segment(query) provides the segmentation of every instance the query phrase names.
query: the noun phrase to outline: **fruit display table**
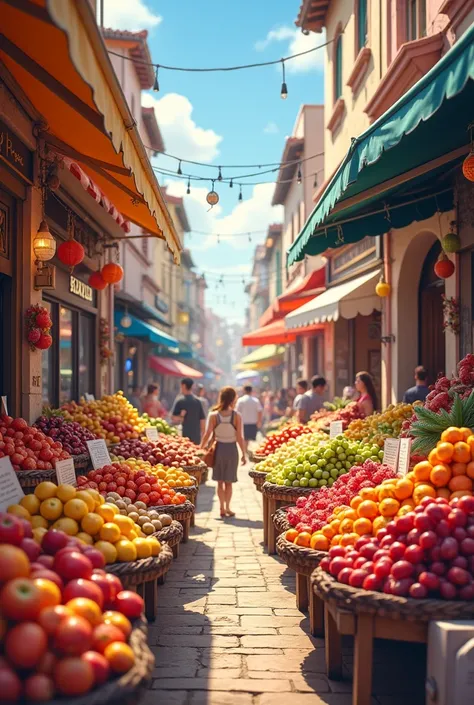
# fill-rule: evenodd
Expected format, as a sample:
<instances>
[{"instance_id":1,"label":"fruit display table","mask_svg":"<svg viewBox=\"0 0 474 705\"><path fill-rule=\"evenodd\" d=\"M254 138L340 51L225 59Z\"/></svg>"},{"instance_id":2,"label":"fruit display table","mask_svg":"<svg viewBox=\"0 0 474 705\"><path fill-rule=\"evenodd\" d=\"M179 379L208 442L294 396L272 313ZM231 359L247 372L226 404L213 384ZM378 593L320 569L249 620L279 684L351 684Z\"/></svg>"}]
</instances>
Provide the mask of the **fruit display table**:
<instances>
[{"instance_id":1,"label":"fruit display table","mask_svg":"<svg viewBox=\"0 0 474 705\"><path fill-rule=\"evenodd\" d=\"M170 515L183 526L183 535L182 542L185 543L188 541L191 522L195 509L193 504L188 499L184 503L176 505L167 505L152 507L149 509L154 509L161 513L165 513Z\"/></svg>"},{"instance_id":2,"label":"fruit display table","mask_svg":"<svg viewBox=\"0 0 474 705\"><path fill-rule=\"evenodd\" d=\"M175 559L179 557L179 545L183 538L183 528L179 521L173 520L171 524L163 528L152 535L161 542L166 542L172 550Z\"/></svg>"},{"instance_id":3,"label":"fruit display table","mask_svg":"<svg viewBox=\"0 0 474 705\"><path fill-rule=\"evenodd\" d=\"M207 469L207 465L194 465L192 466L183 466L183 470L187 472L191 475L196 479L198 485L204 484L203 477Z\"/></svg>"},{"instance_id":4,"label":"fruit display table","mask_svg":"<svg viewBox=\"0 0 474 705\"><path fill-rule=\"evenodd\" d=\"M258 463L266 459L267 456L263 456L256 454L253 452L249 450L248 452L248 456L250 461L256 463Z\"/></svg>"},{"instance_id":5,"label":"fruit display table","mask_svg":"<svg viewBox=\"0 0 474 705\"><path fill-rule=\"evenodd\" d=\"M134 588L145 599L145 615L148 621L154 621L156 616L157 602L157 581L163 578L169 569L173 559L173 553L170 547L164 543L158 556L122 563L115 563L106 565L106 571L119 577L125 589Z\"/></svg>"},{"instance_id":6,"label":"fruit display table","mask_svg":"<svg viewBox=\"0 0 474 705\"><path fill-rule=\"evenodd\" d=\"M291 487L265 482L262 486L263 508L264 542L268 549L268 554L273 556L276 552L276 532L272 517L278 508L289 505L294 504L299 497L310 495L314 488L306 487Z\"/></svg>"},{"instance_id":7,"label":"fruit display table","mask_svg":"<svg viewBox=\"0 0 474 705\"><path fill-rule=\"evenodd\" d=\"M199 490L199 485L194 485L190 487L177 487L176 490L185 496L189 502L193 505L196 511L197 497ZM190 519L190 526L195 526L195 510Z\"/></svg>"},{"instance_id":8,"label":"fruit display table","mask_svg":"<svg viewBox=\"0 0 474 705\"><path fill-rule=\"evenodd\" d=\"M427 643L429 621L434 620L474 619L474 601L452 601L432 599L417 599L394 596L379 592L355 588L338 582L321 568L317 568L311 575L311 589L324 602L325 645L327 676L335 681L342 678L342 638L345 634L354 636L353 690L352 705L370 705L371 700L373 659L373 642L375 638L401 641Z\"/></svg>"},{"instance_id":9,"label":"fruit display table","mask_svg":"<svg viewBox=\"0 0 474 705\"><path fill-rule=\"evenodd\" d=\"M266 479L266 477L267 473L254 470L250 470L248 474L253 480L255 486L258 491L261 492L261 489Z\"/></svg>"}]
</instances>

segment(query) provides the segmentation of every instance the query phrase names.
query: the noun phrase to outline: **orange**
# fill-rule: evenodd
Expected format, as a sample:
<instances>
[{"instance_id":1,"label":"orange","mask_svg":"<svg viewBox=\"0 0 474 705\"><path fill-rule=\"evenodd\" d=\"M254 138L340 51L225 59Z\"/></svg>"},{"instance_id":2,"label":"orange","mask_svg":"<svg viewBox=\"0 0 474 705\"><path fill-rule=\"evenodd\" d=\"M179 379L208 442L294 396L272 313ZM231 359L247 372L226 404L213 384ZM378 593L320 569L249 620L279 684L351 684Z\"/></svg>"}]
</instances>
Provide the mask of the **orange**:
<instances>
[{"instance_id":1,"label":"orange","mask_svg":"<svg viewBox=\"0 0 474 705\"><path fill-rule=\"evenodd\" d=\"M412 507L408 506L400 506L400 508L398 511L396 515L397 517L402 516L413 511Z\"/></svg>"},{"instance_id":2,"label":"orange","mask_svg":"<svg viewBox=\"0 0 474 705\"><path fill-rule=\"evenodd\" d=\"M414 488L413 494L413 498L417 506L424 497L431 497L436 498L436 490L431 484L421 483Z\"/></svg>"},{"instance_id":3,"label":"orange","mask_svg":"<svg viewBox=\"0 0 474 705\"><path fill-rule=\"evenodd\" d=\"M351 533L345 534L341 537L340 544L341 546L345 546L354 545L356 541L360 538L359 534L353 532Z\"/></svg>"},{"instance_id":4,"label":"orange","mask_svg":"<svg viewBox=\"0 0 474 705\"><path fill-rule=\"evenodd\" d=\"M342 515L343 520L344 519L353 519L351 520L357 519L358 516L356 511L352 508L347 508L349 509L345 509Z\"/></svg>"},{"instance_id":5,"label":"orange","mask_svg":"<svg viewBox=\"0 0 474 705\"><path fill-rule=\"evenodd\" d=\"M397 500L401 501L408 498L412 496L414 485L410 480L405 477L398 480L395 486L394 495Z\"/></svg>"},{"instance_id":6,"label":"orange","mask_svg":"<svg viewBox=\"0 0 474 705\"><path fill-rule=\"evenodd\" d=\"M333 510L333 514L336 515L340 514L342 512L347 508L346 505L340 505Z\"/></svg>"},{"instance_id":7,"label":"orange","mask_svg":"<svg viewBox=\"0 0 474 705\"><path fill-rule=\"evenodd\" d=\"M120 540L121 536L121 532L119 527L113 522L106 522L101 528L99 534L101 540L106 542L115 543Z\"/></svg>"},{"instance_id":8,"label":"orange","mask_svg":"<svg viewBox=\"0 0 474 705\"><path fill-rule=\"evenodd\" d=\"M341 521L340 527L340 531L342 534L351 533L353 529L353 526L354 522L352 519L346 518Z\"/></svg>"},{"instance_id":9,"label":"orange","mask_svg":"<svg viewBox=\"0 0 474 705\"><path fill-rule=\"evenodd\" d=\"M359 493L359 495L362 499L363 500L371 500L375 502L377 499L377 492L375 488L362 488Z\"/></svg>"},{"instance_id":10,"label":"orange","mask_svg":"<svg viewBox=\"0 0 474 705\"><path fill-rule=\"evenodd\" d=\"M285 536L286 540L293 543L298 535L298 531L295 529L290 529L286 532Z\"/></svg>"},{"instance_id":11,"label":"orange","mask_svg":"<svg viewBox=\"0 0 474 705\"><path fill-rule=\"evenodd\" d=\"M62 517L53 524L51 528L56 529L65 533L71 536L76 536L79 530L79 525L74 519L66 517Z\"/></svg>"},{"instance_id":12,"label":"orange","mask_svg":"<svg viewBox=\"0 0 474 705\"><path fill-rule=\"evenodd\" d=\"M428 458L428 462L433 465L436 465L440 460L437 455L436 450L436 448L429 453Z\"/></svg>"},{"instance_id":13,"label":"orange","mask_svg":"<svg viewBox=\"0 0 474 705\"><path fill-rule=\"evenodd\" d=\"M454 444L453 460L456 462L467 463L471 461L471 449L469 445L465 441L461 441Z\"/></svg>"},{"instance_id":14,"label":"orange","mask_svg":"<svg viewBox=\"0 0 474 705\"><path fill-rule=\"evenodd\" d=\"M82 597L76 597L78 598L73 598L66 603L66 605L75 615L83 618L87 621L94 627L102 622L102 611L98 604L91 599Z\"/></svg>"},{"instance_id":15,"label":"orange","mask_svg":"<svg viewBox=\"0 0 474 705\"><path fill-rule=\"evenodd\" d=\"M123 562L135 561L137 557L137 551L136 547L134 543L126 539L122 539L116 542L115 547L117 551L117 560Z\"/></svg>"},{"instance_id":16,"label":"orange","mask_svg":"<svg viewBox=\"0 0 474 705\"><path fill-rule=\"evenodd\" d=\"M19 504L27 510L30 515L34 515L38 514L40 505L41 503L39 499L33 494L23 496Z\"/></svg>"},{"instance_id":17,"label":"orange","mask_svg":"<svg viewBox=\"0 0 474 705\"><path fill-rule=\"evenodd\" d=\"M446 487L441 487L443 488L437 488L436 492L436 496L444 498L449 500L451 495L451 494L450 490Z\"/></svg>"},{"instance_id":18,"label":"orange","mask_svg":"<svg viewBox=\"0 0 474 705\"><path fill-rule=\"evenodd\" d=\"M96 502L90 493L86 490L79 490L76 494L76 499L80 499L87 505L89 512L93 512L96 506Z\"/></svg>"},{"instance_id":19,"label":"orange","mask_svg":"<svg viewBox=\"0 0 474 705\"><path fill-rule=\"evenodd\" d=\"M464 437L462 430L456 427L450 427L441 433L441 441L450 443L454 444L460 441L463 441Z\"/></svg>"},{"instance_id":20,"label":"orange","mask_svg":"<svg viewBox=\"0 0 474 705\"><path fill-rule=\"evenodd\" d=\"M104 655L108 662L111 669L114 673L126 673L131 669L135 662L135 656L133 650L128 644L119 642L112 642L104 649Z\"/></svg>"},{"instance_id":21,"label":"orange","mask_svg":"<svg viewBox=\"0 0 474 705\"><path fill-rule=\"evenodd\" d=\"M70 499L64 506L64 512L65 516L75 520L80 521L89 511L87 504L81 499Z\"/></svg>"},{"instance_id":22,"label":"orange","mask_svg":"<svg viewBox=\"0 0 474 705\"><path fill-rule=\"evenodd\" d=\"M337 533L335 534L339 533L340 525L340 520L336 519L330 522L330 524L331 528Z\"/></svg>"},{"instance_id":23,"label":"orange","mask_svg":"<svg viewBox=\"0 0 474 705\"><path fill-rule=\"evenodd\" d=\"M415 502L413 498L414 497L410 497L405 499L401 502L401 506L408 506L412 508L413 510L415 507Z\"/></svg>"},{"instance_id":24,"label":"orange","mask_svg":"<svg viewBox=\"0 0 474 705\"><path fill-rule=\"evenodd\" d=\"M143 538L136 538L133 542L137 550L137 558L139 559L146 558L150 557L152 552L150 544L147 539ZM310 544L311 535L307 532L301 532L295 541L295 544L308 547Z\"/></svg>"},{"instance_id":25,"label":"orange","mask_svg":"<svg viewBox=\"0 0 474 705\"><path fill-rule=\"evenodd\" d=\"M100 530L104 523L103 518L98 514L93 512L89 512L82 518L81 523L81 527L83 531L93 536L99 533Z\"/></svg>"},{"instance_id":26,"label":"orange","mask_svg":"<svg viewBox=\"0 0 474 705\"><path fill-rule=\"evenodd\" d=\"M386 498L395 498L395 485L385 484L387 485L382 485L377 488L378 492L377 493L379 502Z\"/></svg>"},{"instance_id":27,"label":"orange","mask_svg":"<svg viewBox=\"0 0 474 705\"><path fill-rule=\"evenodd\" d=\"M416 479L414 473L411 471L406 474L405 479L407 479L411 482L414 483ZM433 463L436 464L436 463L437 462Z\"/></svg>"},{"instance_id":28,"label":"orange","mask_svg":"<svg viewBox=\"0 0 474 705\"><path fill-rule=\"evenodd\" d=\"M453 499L459 497L468 496L472 496L474 492L467 490L459 490L451 493L450 498L451 499Z\"/></svg>"},{"instance_id":29,"label":"orange","mask_svg":"<svg viewBox=\"0 0 474 705\"><path fill-rule=\"evenodd\" d=\"M332 528L330 524L327 524L321 529L321 533L329 540L333 538L336 534L336 531Z\"/></svg>"},{"instance_id":30,"label":"orange","mask_svg":"<svg viewBox=\"0 0 474 705\"><path fill-rule=\"evenodd\" d=\"M94 541L92 536L84 531L81 531L76 534L76 538L80 540L82 542L89 545L93 545Z\"/></svg>"},{"instance_id":31,"label":"orange","mask_svg":"<svg viewBox=\"0 0 474 705\"><path fill-rule=\"evenodd\" d=\"M36 486L34 493L38 499L42 501L49 498L57 496L56 495L58 487L52 482L47 481L43 481Z\"/></svg>"},{"instance_id":32,"label":"orange","mask_svg":"<svg viewBox=\"0 0 474 705\"><path fill-rule=\"evenodd\" d=\"M390 517L378 516L373 521L373 535L377 536L376 535L379 530L383 528L389 523L390 519Z\"/></svg>"},{"instance_id":33,"label":"orange","mask_svg":"<svg viewBox=\"0 0 474 705\"><path fill-rule=\"evenodd\" d=\"M350 504L351 508L357 510L359 506L363 500L358 494L351 499Z\"/></svg>"},{"instance_id":34,"label":"orange","mask_svg":"<svg viewBox=\"0 0 474 705\"><path fill-rule=\"evenodd\" d=\"M49 521L54 521L58 519L62 516L63 512L63 505L61 501L56 497L52 497L43 501L40 506L40 513L43 517Z\"/></svg>"},{"instance_id":35,"label":"orange","mask_svg":"<svg viewBox=\"0 0 474 705\"><path fill-rule=\"evenodd\" d=\"M17 504L12 504L7 508L7 512L18 517L26 520L30 520L31 516L29 512L23 505ZM62 503L54 498L52 500L53 502L57 501L60 505L60 515L62 512Z\"/></svg>"},{"instance_id":36,"label":"orange","mask_svg":"<svg viewBox=\"0 0 474 705\"><path fill-rule=\"evenodd\" d=\"M379 514L378 507L375 501L369 500L364 500L360 505L357 510L359 517L373 519Z\"/></svg>"},{"instance_id":37,"label":"orange","mask_svg":"<svg viewBox=\"0 0 474 705\"><path fill-rule=\"evenodd\" d=\"M466 476L460 475L452 478L449 483L449 489L453 492L460 490L472 490L473 483L471 479Z\"/></svg>"},{"instance_id":38,"label":"orange","mask_svg":"<svg viewBox=\"0 0 474 705\"><path fill-rule=\"evenodd\" d=\"M467 439L466 441L469 446L471 451L471 454L474 458L474 435L470 435Z\"/></svg>"},{"instance_id":39,"label":"orange","mask_svg":"<svg viewBox=\"0 0 474 705\"><path fill-rule=\"evenodd\" d=\"M359 518L354 522L353 526L354 532L361 536L372 533L372 522L367 518Z\"/></svg>"},{"instance_id":40,"label":"orange","mask_svg":"<svg viewBox=\"0 0 474 705\"><path fill-rule=\"evenodd\" d=\"M70 500L75 498L76 494L76 489L73 485L65 484L60 484L57 489L57 497L64 503Z\"/></svg>"},{"instance_id":41,"label":"orange","mask_svg":"<svg viewBox=\"0 0 474 705\"><path fill-rule=\"evenodd\" d=\"M414 466L413 471L415 477L417 482L429 480L430 474L433 466L427 461L423 461L418 463Z\"/></svg>"},{"instance_id":42,"label":"orange","mask_svg":"<svg viewBox=\"0 0 474 705\"><path fill-rule=\"evenodd\" d=\"M455 462L450 465L452 473L453 476L464 475L466 474L467 466L467 464L463 462Z\"/></svg>"},{"instance_id":43,"label":"orange","mask_svg":"<svg viewBox=\"0 0 474 705\"><path fill-rule=\"evenodd\" d=\"M400 503L396 499L392 498L385 498L380 502L379 507L379 513L383 516L387 517L388 516L392 517L395 516L400 508Z\"/></svg>"},{"instance_id":44,"label":"orange","mask_svg":"<svg viewBox=\"0 0 474 705\"><path fill-rule=\"evenodd\" d=\"M308 547L310 546L311 536L312 535L308 532L301 532L295 540L294 543L299 546L303 546Z\"/></svg>"},{"instance_id":45,"label":"orange","mask_svg":"<svg viewBox=\"0 0 474 705\"><path fill-rule=\"evenodd\" d=\"M325 536L321 534L313 534L310 541L310 545L311 549L315 550L324 551L329 551L329 539Z\"/></svg>"},{"instance_id":46,"label":"orange","mask_svg":"<svg viewBox=\"0 0 474 705\"><path fill-rule=\"evenodd\" d=\"M128 516L124 516L119 514L114 517L114 522L119 528L121 532L124 536L129 538L131 532L135 529L135 525L132 519L131 520Z\"/></svg>"},{"instance_id":47,"label":"orange","mask_svg":"<svg viewBox=\"0 0 474 705\"><path fill-rule=\"evenodd\" d=\"M437 456L440 460L444 462L448 462L453 458L454 448L453 444L446 442L439 442L436 448L436 452Z\"/></svg>"},{"instance_id":48,"label":"orange","mask_svg":"<svg viewBox=\"0 0 474 705\"><path fill-rule=\"evenodd\" d=\"M472 461L468 463L466 467L466 473L469 478L474 479L474 461Z\"/></svg>"},{"instance_id":49,"label":"orange","mask_svg":"<svg viewBox=\"0 0 474 705\"><path fill-rule=\"evenodd\" d=\"M339 534L338 534L332 538L330 544L330 546L333 546L340 545L340 543L342 536Z\"/></svg>"},{"instance_id":50,"label":"orange","mask_svg":"<svg viewBox=\"0 0 474 705\"><path fill-rule=\"evenodd\" d=\"M32 529L40 528L44 528L47 529L49 525L48 521L43 517L39 515L36 515L31 517L31 523Z\"/></svg>"},{"instance_id":51,"label":"orange","mask_svg":"<svg viewBox=\"0 0 474 705\"><path fill-rule=\"evenodd\" d=\"M113 520L115 513L112 505L106 503L96 508L96 512L105 522L109 522Z\"/></svg>"},{"instance_id":52,"label":"orange","mask_svg":"<svg viewBox=\"0 0 474 705\"><path fill-rule=\"evenodd\" d=\"M443 487L447 486L451 478L452 474L451 469L445 465L440 464L435 466L434 466L430 474L430 482L436 487Z\"/></svg>"},{"instance_id":53,"label":"orange","mask_svg":"<svg viewBox=\"0 0 474 705\"><path fill-rule=\"evenodd\" d=\"M102 553L105 559L106 563L114 563L117 558L117 552L115 547L112 543L105 541L97 541L93 546Z\"/></svg>"},{"instance_id":54,"label":"orange","mask_svg":"<svg viewBox=\"0 0 474 705\"><path fill-rule=\"evenodd\" d=\"M38 527L33 529L33 537L36 542L40 544L41 544L43 538L48 529L43 527Z\"/></svg>"},{"instance_id":55,"label":"orange","mask_svg":"<svg viewBox=\"0 0 474 705\"><path fill-rule=\"evenodd\" d=\"M463 435L463 440L466 441L472 434L472 430L469 428L465 427L461 427L459 430Z\"/></svg>"}]
</instances>

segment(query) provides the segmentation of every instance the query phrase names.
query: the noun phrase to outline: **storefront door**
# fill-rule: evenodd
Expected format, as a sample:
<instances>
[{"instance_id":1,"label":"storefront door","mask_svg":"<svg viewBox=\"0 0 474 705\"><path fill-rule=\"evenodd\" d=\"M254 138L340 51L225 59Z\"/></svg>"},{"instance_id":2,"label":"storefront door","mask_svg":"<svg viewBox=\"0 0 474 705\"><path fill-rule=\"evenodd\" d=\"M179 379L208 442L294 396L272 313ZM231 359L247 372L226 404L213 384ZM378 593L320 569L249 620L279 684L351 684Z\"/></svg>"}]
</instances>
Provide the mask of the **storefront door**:
<instances>
[{"instance_id":1,"label":"storefront door","mask_svg":"<svg viewBox=\"0 0 474 705\"><path fill-rule=\"evenodd\" d=\"M419 346L419 356L418 363L424 366L428 372L430 385L434 383L437 377L445 372L445 337L443 329L443 313L442 296L444 292L444 281L438 278L434 271L434 266L441 251L441 244L437 241L430 250L424 262L420 281L419 294L419 329L420 333Z\"/></svg>"},{"instance_id":2,"label":"storefront door","mask_svg":"<svg viewBox=\"0 0 474 705\"><path fill-rule=\"evenodd\" d=\"M0 189L0 396L7 396L8 413L15 413L14 365L18 355L15 355L14 295L14 244L12 234L16 217L15 201L7 193Z\"/></svg>"}]
</instances>

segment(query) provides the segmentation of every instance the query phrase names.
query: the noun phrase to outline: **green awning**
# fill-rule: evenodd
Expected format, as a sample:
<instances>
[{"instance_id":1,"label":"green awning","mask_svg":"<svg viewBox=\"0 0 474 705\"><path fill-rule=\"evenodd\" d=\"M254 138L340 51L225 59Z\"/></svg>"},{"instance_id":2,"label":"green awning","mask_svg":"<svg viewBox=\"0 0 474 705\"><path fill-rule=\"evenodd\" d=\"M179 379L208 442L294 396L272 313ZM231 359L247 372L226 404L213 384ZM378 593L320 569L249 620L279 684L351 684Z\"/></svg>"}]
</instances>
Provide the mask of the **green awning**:
<instances>
[{"instance_id":1,"label":"green awning","mask_svg":"<svg viewBox=\"0 0 474 705\"><path fill-rule=\"evenodd\" d=\"M122 314L116 310L114 318L114 322L117 330L125 336L131 338L144 338L157 345L161 345L168 349L177 352L179 351L179 344L177 340L154 326L133 316L130 316L132 323L128 328L124 328L121 324Z\"/></svg>"},{"instance_id":2,"label":"green awning","mask_svg":"<svg viewBox=\"0 0 474 705\"><path fill-rule=\"evenodd\" d=\"M285 350L284 346L281 346L273 344L268 344L261 346L241 359L239 363L239 368L260 363L266 363L272 361L277 361L283 358Z\"/></svg>"},{"instance_id":3,"label":"green awning","mask_svg":"<svg viewBox=\"0 0 474 705\"><path fill-rule=\"evenodd\" d=\"M469 138L468 127L474 118L474 24L433 68L363 133L353 141L347 154L300 233L288 252L288 265L303 260L305 256L319 254L329 248L357 241L368 235L380 235L392 228L404 227L415 220L424 220L438 211L450 210L453 206L452 188L447 176L450 169L460 161L468 150ZM453 160L427 173L405 180L403 184L391 184L393 180L452 152Z\"/></svg>"}]
</instances>

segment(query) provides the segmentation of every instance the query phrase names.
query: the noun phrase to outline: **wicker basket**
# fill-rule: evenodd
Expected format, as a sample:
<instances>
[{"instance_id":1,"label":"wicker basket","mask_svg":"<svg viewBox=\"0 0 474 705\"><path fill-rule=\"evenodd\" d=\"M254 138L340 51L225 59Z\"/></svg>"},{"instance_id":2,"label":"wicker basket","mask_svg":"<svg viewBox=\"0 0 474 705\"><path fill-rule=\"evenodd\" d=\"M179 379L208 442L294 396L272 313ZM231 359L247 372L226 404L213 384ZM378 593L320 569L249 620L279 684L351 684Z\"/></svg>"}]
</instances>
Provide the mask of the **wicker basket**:
<instances>
[{"instance_id":1,"label":"wicker basket","mask_svg":"<svg viewBox=\"0 0 474 705\"><path fill-rule=\"evenodd\" d=\"M168 505L148 507L156 511L160 514L167 514L171 516L175 520L180 522L185 521L190 519L194 511L194 507L192 503L188 499L184 503L177 505Z\"/></svg>"},{"instance_id":2,"label":"wicker basket","mask_svg":"<svg viewBox=\"0 0 474 705\"><path fill-rule=\"evenodd\" d=\"M106 565L106 571L118 576L122 583L123 587L127 589L162 577L168 570L172 561L173 557L171 549L165 542L158 556L127 562L110 564Z\"/></svg>"},{"instance_id":3,"label":"wicker basket","mask_svg":"<svg viewBox=\"0 0 474 705\"><path fill-rule=\"evenodd\" d=\"M280 535L277 540L276 548L279 555L289 568L302 575L310 576L319 565L320 561L328 554L326 552L316 551L310 548L299 546L286 540L284 536Z\"/></svg>"},{"instance_id":4,"label":"wicker basket","mask_svg":"<svg viewBox=\"0 0 474 705\"><path fill-rule=\"evenodd\" d=\"M181 468L196 479L198 485L202 483L202 478L204 473L207 469L207 466L204 464L200 465L188 466L184 466Z\"/></svg>"},{"instance_id":5,"label":"wicker basket","mask_svg":"<svg viewBox=\"0 0 474 705\"><path fill-rule=\"evenodd\" d=\"M275 500L282 502L286 502L289 504L294 504L299 497L308 496L314 491L314 488L306 487L290 487L273 484L274 483L265 482L262 486L262 493Z\"/></svg>"},{"instance_id":6,"label":"wicker basket","mask_svg":"<svg viewBox=\"0 0 474 705\"><path fill-rule=\"evenodd\" d=\"M287 507L285 507L277 510L273 515L273 523L278 534L282 534L291 528L287 518Z\"/></svg>"},{"instance_id":7,"label":"wicker basket","mask_svg":"<svg viewBox=\"0 0 474 705\"><path fill-rule=\"evenodd\" d=\"M34 493L35 487L42 482L45 481L57 482L57 478L55 469L51 469L49 470L21 470L16 472L16 475L25 494L30 494Z\"/></svg>"},{"instance_id":8,"label":"wicker basket","mask_svg":"<svg viewBox=\"0 0 474 705\"><path fill-rule=\"evenodd\" d=\"M445 620L474 619L474 601L452 601L433 599L414 599L385 594L381 592L365 590L340 583L325 571L320 568L316 568L311 575L312 588L319 597L339 608L356 614L364 613L397 620L398 619L421 622L428 622L432 620Z\"/></svg>"},{"instance_id":9,"label":"wicker basket","mask_svg":"<svg viewBox=\"0 0 474 705\"><path fill-rule=\"evenodd\" d=\"M91 467L91 461L89 453L86 453L74 456L73 455L74 466L76 475L85 475Z\"/></svg>"},{"instance_id":10,"label":"wicker basket","mask_svg":"<svg viewBox=\"0 0 474 705\"><path fill-rule=\"evenodd\" d=\"M152 534L156 538L161 542L166 542L166 544L172 548L181 542L183 535L183 529L181 525L177 520L173 520L171 524Z\"/></svg>"},{"instance_id":11,"label":"wicker basket","mask_svg":"<svg viewBox=\"0 0 474 705\"><path fill-rule=\"evenodd\" d=\"M49 701L47 705L65 705L65 703L74 703L74 705L118 705L137 705L151 681L151 675L155 662L155 658L147 644L147 621L143 618L134 622L132 631L128 642L134 653L135 662L132 668L125 674L108 682L100 687L83 696L74 698L57 698Z\"/></svg>"},{"instance_id":12,"label":"wicker basket","mask_svg":"<svg viewBox=\"0 0 474 705\"><path fill-rule=\"evenodd\" d=\"M248 474L253 480L255 487L260 491L266 479L267 473L265 472L260 472L255 470L251 470Z\"/></svg>"},{"instance_id":13,"label":"wicker basket","mask_svg":"<svg viewBox=\"0 0 474 705\"><path fill-rule=\"evenodd\" d=\"M191 502L195 507L198 493L199 489L199 485L193 485L188 487L174 487L175 491L182 494L186 496L187 501Z\"/></svg>"},{"instance_id":14,"label":"wicker basket","mask_svg":"<svg viewBox=\"0 0 474 705\"><path fill-rule=\"evenodd\" d=\"M248 452L248 456L250 461L256 463L258 463L266 459L269 456L262 456L255 453L249 450Z\"/></svg>"}]
</instances>

